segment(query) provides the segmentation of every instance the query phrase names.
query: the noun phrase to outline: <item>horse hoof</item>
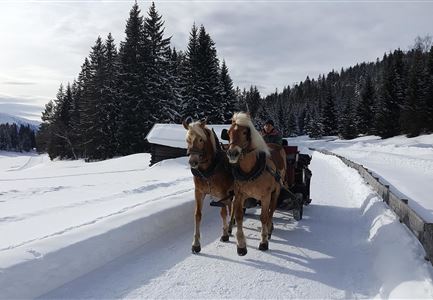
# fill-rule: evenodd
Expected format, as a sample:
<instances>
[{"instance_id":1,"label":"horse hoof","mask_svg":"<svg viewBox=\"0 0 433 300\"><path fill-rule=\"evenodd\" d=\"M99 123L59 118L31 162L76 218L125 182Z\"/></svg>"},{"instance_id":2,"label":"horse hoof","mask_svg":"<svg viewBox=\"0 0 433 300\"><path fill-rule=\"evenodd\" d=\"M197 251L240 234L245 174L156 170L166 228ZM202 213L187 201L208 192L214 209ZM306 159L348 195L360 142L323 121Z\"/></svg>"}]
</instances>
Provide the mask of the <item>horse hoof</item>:
<instances>
[{"instance_id":1,"label":"horse hoof","mask_svg":"<svg viewBox=\"0 0 433 300\"><path fill-rule=\"evenodd\" d=\"M192 253L195 254L199 253L201 251L201 247L200 245L196 246L193 245L192 248Z\"/></svg>"},{"instance_id":2,"label":"horse hoof","mask_svg":"<svg viewBox=\"0 0 433 300\"><path fill-rule=\"evenodd\" d=\"M245 256L247 253L247 249L246 247L244 248L237 247L237 252L239 256Z\"/></svg>"},{"instance_id":3,"label":"horse hoof","mask_svg":"<svg viewBox=\"0 0 433 300\"><path fill-rule=\"evenodd\" d=\"M223 242L228 242L229 240L229 235L223 235L222 237L221 235L220 241Z\"/></svg>"},{"instance_id":4,"label":"horse hoof","mask_svg":"<svg viewBox=\"0 0 433 300\"><path fill-rule=\"evenodd\" d=\"M259 246L259 250L263 251L267 251L269 248L268 249L268 244L267 242L265 243L260 243Z\"/></svg>"}]
</instances>

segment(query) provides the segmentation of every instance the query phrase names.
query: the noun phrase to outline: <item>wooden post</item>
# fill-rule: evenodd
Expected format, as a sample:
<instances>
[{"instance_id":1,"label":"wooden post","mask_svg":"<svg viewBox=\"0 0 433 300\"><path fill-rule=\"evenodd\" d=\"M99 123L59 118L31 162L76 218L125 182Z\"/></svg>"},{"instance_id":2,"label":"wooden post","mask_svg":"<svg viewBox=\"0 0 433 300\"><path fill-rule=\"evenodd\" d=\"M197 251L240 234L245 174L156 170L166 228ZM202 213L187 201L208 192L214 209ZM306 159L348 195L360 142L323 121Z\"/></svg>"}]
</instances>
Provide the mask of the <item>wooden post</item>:
<instances>
[{"instance_id":1,"label":"wooden post","mask_svg":"<svg viewBox=\"0 0 433 300\"><path fill-rule=\"evenodd\" d=\"M423 237L421 241L423 245L426 252L426 256L425 259L431 261L429 262L433 264L433 223L425 223L424 226L424 230Z\"/></svg>"}]
</instances>

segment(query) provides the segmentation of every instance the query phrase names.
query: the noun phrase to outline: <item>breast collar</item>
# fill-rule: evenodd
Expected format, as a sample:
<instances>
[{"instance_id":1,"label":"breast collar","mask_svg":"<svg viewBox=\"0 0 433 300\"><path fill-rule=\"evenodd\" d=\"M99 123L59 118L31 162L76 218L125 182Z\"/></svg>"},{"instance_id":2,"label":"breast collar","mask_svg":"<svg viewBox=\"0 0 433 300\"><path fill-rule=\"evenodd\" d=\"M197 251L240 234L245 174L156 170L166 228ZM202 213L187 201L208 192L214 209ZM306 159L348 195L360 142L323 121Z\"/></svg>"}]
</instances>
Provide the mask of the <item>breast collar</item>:
<instances>
[{"instance_id":1,"label":"breast collar","mask_svg":"<svg viewBox=\"0 0 433 300\"><path fill-rule=\"evenodd\" d=\"M266 168L267 165L266 160L266 153L264 152L259 152L259 154L255 165L252 170L248 173L243 172L241 169L239 164L232 166L232 173L235 179L235 180L242 181L252 181L256 179L263 173Z\"/></svg>"}]
</instances>

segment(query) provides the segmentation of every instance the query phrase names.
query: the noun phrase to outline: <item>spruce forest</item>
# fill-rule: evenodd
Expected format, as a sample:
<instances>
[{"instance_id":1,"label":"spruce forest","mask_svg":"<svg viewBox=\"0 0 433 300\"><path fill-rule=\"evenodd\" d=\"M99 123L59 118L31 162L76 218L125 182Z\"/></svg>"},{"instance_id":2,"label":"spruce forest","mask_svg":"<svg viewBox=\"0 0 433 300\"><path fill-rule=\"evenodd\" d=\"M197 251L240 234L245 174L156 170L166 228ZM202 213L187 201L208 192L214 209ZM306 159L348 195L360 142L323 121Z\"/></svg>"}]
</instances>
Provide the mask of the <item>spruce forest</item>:
<instances>
[{"instance_id":1,"label":"spruce forest","mask_svg":"<svg viewBox=\"0 0 433 300\"><path fill-rule=\"evenodd\" d=\"M153 2L144 18L137 3L132 6L125 30L126 36L118 48L110 33L105 40L98 37L89 55L84 61L77 79L65 86L61 84L55 99L46 104L42 117L43 122L36 137L38 151L48 153L51 158L96 160L148 151L145 137L155 123L179 123L189 115L194 119L207 118L209 124L228 124L234 111L249 111L257 126L262 126L265 120L271 118L284 136L308 135L314 139L329 135L338 135L342 138L349 139L360 135L373 134L386 138L402 134L410 136L433 132L433 49L430 37L417 38L414 46L408 51L397 50L384 54L383 58L373 63L362 63L339 72L333 71L316 79L307 78L299 83L263 98L255 86L243 90L235 89L226 64L218 58L215 44L203 25L199 27L192 25L187 50L177 50L171 46L170 37L164 36L164 23Z\"/></svg>"},{"instance_id":2,"label":"spruce forest","mask_svg":"<svg viewBox=\"0 0 433 300\"><path fill-rule=\"evenodd\" d=\"M10 124L6 123L7 124L0 124L0 150L9 151L21 152L25 151L28 152L36 147L35 134L33 130L30 126L18 125L14 123Z\"/></svg>"}]
</instances>

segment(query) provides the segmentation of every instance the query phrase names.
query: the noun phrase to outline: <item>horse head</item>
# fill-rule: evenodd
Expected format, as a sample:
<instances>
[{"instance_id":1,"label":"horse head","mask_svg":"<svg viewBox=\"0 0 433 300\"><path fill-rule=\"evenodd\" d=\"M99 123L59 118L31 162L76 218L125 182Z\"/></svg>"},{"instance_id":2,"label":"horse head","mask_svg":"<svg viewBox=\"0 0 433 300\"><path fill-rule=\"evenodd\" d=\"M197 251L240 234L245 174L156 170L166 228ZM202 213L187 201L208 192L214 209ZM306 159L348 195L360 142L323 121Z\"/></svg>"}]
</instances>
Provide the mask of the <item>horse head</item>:
<instances>
[{"instance_id":1,"label":"horse head","mask_svg":"<svg viewBox=\"0 0 433 300\"><path fill-rule=\"evenodd\" d=\"M216 148L216 144L213 136L211 131L206 126L206 120L203 120L194 122L189 118L183 121L183 125L187 132L186 136L187 148L187 153L189 157L189 164L191 168L197 169L200 164L208 163L214 152Z\"/></svg>"},{"instance_id":2,"label":"horse head","mask_svg":"<svg viewBox=\"0 0 433 300\"><path fill-rule=\"evenodd\" d=\"M260 134L255 128L248 113L239 112L234 114L231 126L228 131L229 141L229 147L227 151L227 155L230 163L234 164L238 163L241 156L244 153L255 151L257 152L262 151L269 155L269 151L268 147L264 141Z\"/></svg>"}]
</instances>

